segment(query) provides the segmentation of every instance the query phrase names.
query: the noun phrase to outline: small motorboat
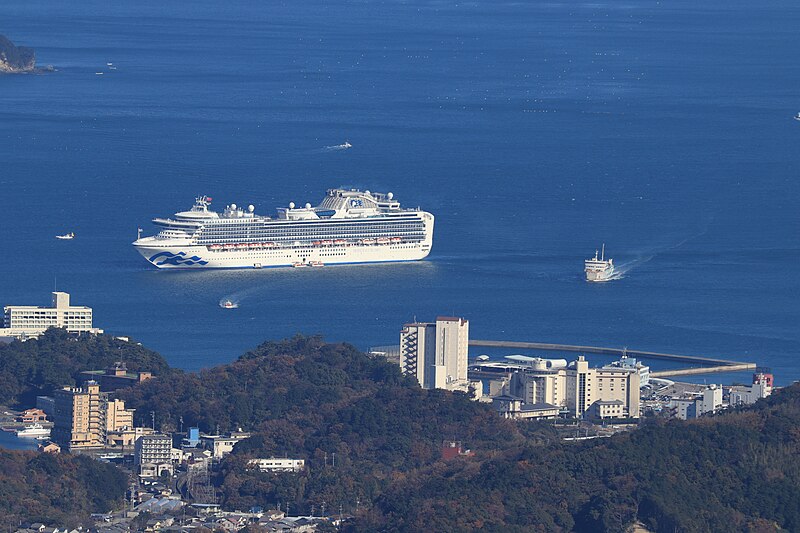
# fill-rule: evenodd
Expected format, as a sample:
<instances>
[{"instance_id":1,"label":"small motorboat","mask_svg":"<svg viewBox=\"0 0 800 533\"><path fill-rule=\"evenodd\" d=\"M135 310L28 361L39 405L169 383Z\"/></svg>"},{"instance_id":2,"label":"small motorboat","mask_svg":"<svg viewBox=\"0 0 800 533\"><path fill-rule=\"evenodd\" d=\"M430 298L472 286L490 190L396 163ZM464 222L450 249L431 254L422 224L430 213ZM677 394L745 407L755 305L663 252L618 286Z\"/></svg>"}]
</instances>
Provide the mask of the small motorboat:
<instances>
[{"instance_id":1,"label":"small motorboat","mask_svg":"<svg viewBox=\"0 0 800 533\"><path fill-rule=\"evenodd\" d=\"M222 300L219 304L221 308L226 309L234 309L238 308L238 303L236 303L229 299Z\"/></svg>"},{"instance_id":2,"label":"small motorboat","mask_svg":"<svg viewBox=\"0 0 800 533\"><path fill-rule=\"evenodd\" d=\"M798 112L797 115L794 116L794 119L800 121L800 112Z\"/></svg>"},{"instance_id":3,"label":"small motorboat","mask_svg":"<svg viewBox=\"0 0 800 533\"><path fill-rule=\"evenodd\" d=\"M63 240L70 240L74 239L75 234L72 232L66 234L62 235L58 235L57 234L56 239Z\"/></svg>"}]
</instances>

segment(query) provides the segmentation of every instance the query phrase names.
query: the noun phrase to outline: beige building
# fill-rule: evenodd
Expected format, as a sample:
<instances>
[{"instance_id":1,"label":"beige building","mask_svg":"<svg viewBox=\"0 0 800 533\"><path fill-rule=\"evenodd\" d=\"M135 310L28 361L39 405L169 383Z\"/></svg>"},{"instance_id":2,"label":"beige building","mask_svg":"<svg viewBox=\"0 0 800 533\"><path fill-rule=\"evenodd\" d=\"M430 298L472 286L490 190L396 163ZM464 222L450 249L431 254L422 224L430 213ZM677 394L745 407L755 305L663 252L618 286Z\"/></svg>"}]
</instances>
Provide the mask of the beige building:
<instances>
[{"instance_id":1,"label":"beige building","mask_svg":"<svg viewBox=\"0 0 800 533\"><path fill-rule=\"evenodd\" d=\"M567 367L565 360L549 360L517 356L519 360L525 360L528 364L518 366L518 370L512 374L507 388L510 394L521 399L523 403L530 405L548 404L566 408L574 417L611 418L639 418L640 396L640 376L637 370L633 368L610 366L599 368L590 368L588 363L582 355ZM592 408L597 401L602 403Z\"/></svg>"},{"instance_id":2,"label":"beige building","mask_svg":"<svg viewBox=\"0 0 800 533\"><path fill-rule=\"evenodd\" d=\"M90 381L83 387L66 387L54 393L54 410L52 436L53 440L70 449L105 446L107 442L107 435L111 432L133 427L133 409L125 409L123 400L109 400L107 394L100 392L100 387L96 382Z\"/></svg>"},{"instance_id":3,"label":"beige building","mask_svg":"<svg viewBox=\"0 0 800 533\"><path fill-rule=\"evenodd\" d=\"M85 332L102 333L101 329L93 328L92 321L92 309L84 306L70 306L70 294L63 292L52 292L52 307L24 306L4 306L4 328L0 330L0 337L17 337L22 338L39 336L51 327L63 328L72 333L81 333Z\"/></svg>"},{"instance_id":4,"label":"beige building","mask_svg":"<svg viewBox=\"0 0 800 533\"><path fill-rule=\"evenodd\" d=\"M623 416L634 418L639 418L640 394L640 377L638 372L623 368L608 367L598 368L589 368L588 363L583 356L579 356L573 367L566 370L567 377L566 385L567 406L577 418L583 416L595 402L612 402L617 400L623 403Z\"/></svg>"},{"instance_id":5,"label":"beige building","mask_svg":"<svg viewBox=\"0 0 800 533\"><path fill-rule=\"evenodd\" d=\"M463 318L449 317L438 317L435 323L411 323L404 326L400 334L400 366L403 373L410 376L414 376L423 388L467 391L470 383L467 379L468 359L469 322Z\"/></svg>"}]
</instances>

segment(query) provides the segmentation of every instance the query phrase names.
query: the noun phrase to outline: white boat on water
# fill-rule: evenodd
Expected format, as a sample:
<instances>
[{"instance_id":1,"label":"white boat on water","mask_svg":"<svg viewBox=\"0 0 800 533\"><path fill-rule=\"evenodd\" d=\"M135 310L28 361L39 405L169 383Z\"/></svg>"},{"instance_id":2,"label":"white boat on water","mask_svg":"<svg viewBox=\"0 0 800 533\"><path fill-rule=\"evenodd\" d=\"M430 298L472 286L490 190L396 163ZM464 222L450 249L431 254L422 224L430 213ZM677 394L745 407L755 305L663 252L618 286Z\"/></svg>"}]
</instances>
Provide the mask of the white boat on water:
<instances>
[{"instance_id":1,"label":"white boat on water","mask_svg":"<svg viewBox=\"0 0 800 533\"><path fill-rule=\"evenodd\" d=\"M17 437L30 437L35 438L46 437L50 435L50 428L44 428L41 424L36 423L26 426L24 429L18 430L16 432Z\"/></svg>"},{"instance_id":2,"label":"white boat on water","mask_svg":"<svg viewBox=\"0 0 800 533\"><path fill-rule=\"evenodd\" d=\"M225 309L234 309L238 308L238 304L229 299L224 300L219 303L220 307L221 307Z\"/></svg>"},{"instance_id":3,"label":"white boat on water","mask_svg":"<svg viewBox=\"0 0 800 533\"><path fill-rule=\"evenodd\" d=\"M794 116L795 120L796 120L800 121L800 112L798 112L797 115Z\"/></svg>"},{"instance_id":4,"label":"white boat on water","mask_svg":"<svg viewBox=\"0 0 800 533\"><path fill-rule=\"evenodd\" d=\"M72 232L62 235L57 235L56 238L60 240L70 240L74 239L75 234Z\"/></svg>"},{"instance_id":5,"label":"white boat on water","mask_svg":"<svg viewBox=\"0 0 800 533\"><path fill-rule=\"evenodd\" d=\"M603 282L611 280L613 278L615 271L612 259L605 260L604 255L604 243L602 246L602 252L596 250L594 258L585 260L585 268L586 280L590 282Z\"/></svg>"}]
</instances>

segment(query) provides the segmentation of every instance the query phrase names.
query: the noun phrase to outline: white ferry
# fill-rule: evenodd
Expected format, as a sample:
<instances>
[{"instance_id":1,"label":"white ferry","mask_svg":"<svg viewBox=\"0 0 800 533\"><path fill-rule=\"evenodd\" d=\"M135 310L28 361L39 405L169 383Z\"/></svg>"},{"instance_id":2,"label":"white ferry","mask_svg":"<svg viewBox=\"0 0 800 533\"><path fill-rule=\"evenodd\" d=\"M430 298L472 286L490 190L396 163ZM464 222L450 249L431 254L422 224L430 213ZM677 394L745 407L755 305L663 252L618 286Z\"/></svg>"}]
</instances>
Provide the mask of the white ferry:
<instances>
[{"instance_id":1,"label":"white ferry","mask_svg":"<svg viewBox=\"0 0 800 533\"><path fill-rule=\"evenodd\" d=\"M71 232L63 235L58 235L57 234L56 239L63 240L70 240L74 239L75 235L74 232Z\"/></svg>"},{"instance_id":2,"label":"white ferry","mask_svg":"<svg viewBox=\"0 0 800 533\"><path fill-rule=\"evenodd\" d=\"M602 246L602 252L596 251L594 258L585 260L585 272L587 281L594 282L602 282L611 280L614 274L614 267L612 259L604 260L604 243Z\"/></svg>"},{"instance_id":3,"label":"white ferry","mask_svg":"<svg viewBox=\"0 0 800 533\"><path fill-rule=\"evenodd\" d=\"M42 437L46 437L50 435L50 428L44 428L41 424L35 423L27 426L23 429L16 431L16 436L21 437L33 437L37 438Z\"/></svg>"},{"instance_id":4,"label":"white ferry","mask_svg":"<svg viewBox=\"0 0 800 533\"><path fill-rule=\"evenodd\" d=\"M435 216L420 209L403 209L390 193L384 194L358 190L331 189L317 207L308 203L298 209L293 202L286 208L279 208L274 217L256 215L253 204L243 209L234 204L227 205L221 214L209 209L212 199L206 196L198 197L190 210L176 213L173 218L154 218L153 223L163 229L156 235L138 238L133 245L145 259L158 268L260 268L286 266L405 261L421 260L431 252Z\"/></svg>"}]
</instances>

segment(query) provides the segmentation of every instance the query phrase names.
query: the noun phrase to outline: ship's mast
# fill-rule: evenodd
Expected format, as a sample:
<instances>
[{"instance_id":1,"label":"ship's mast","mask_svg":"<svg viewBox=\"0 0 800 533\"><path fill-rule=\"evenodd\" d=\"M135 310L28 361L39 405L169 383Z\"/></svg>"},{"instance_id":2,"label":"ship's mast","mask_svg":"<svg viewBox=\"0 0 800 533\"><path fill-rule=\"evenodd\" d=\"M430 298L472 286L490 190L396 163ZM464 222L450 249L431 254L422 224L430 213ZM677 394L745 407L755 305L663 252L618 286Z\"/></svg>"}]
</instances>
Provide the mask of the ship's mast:
<instances>
[{"instance_id":1,"label":"ship's mast","mask_svg":"<svg viewBox=\"0 0 800 533\"><path fill-rule=\"evenodd\" d=\"M601 259L601 261L604 260L604 246L605 246L603 242L602 246Z\"/></svg>"}]
</instances>

